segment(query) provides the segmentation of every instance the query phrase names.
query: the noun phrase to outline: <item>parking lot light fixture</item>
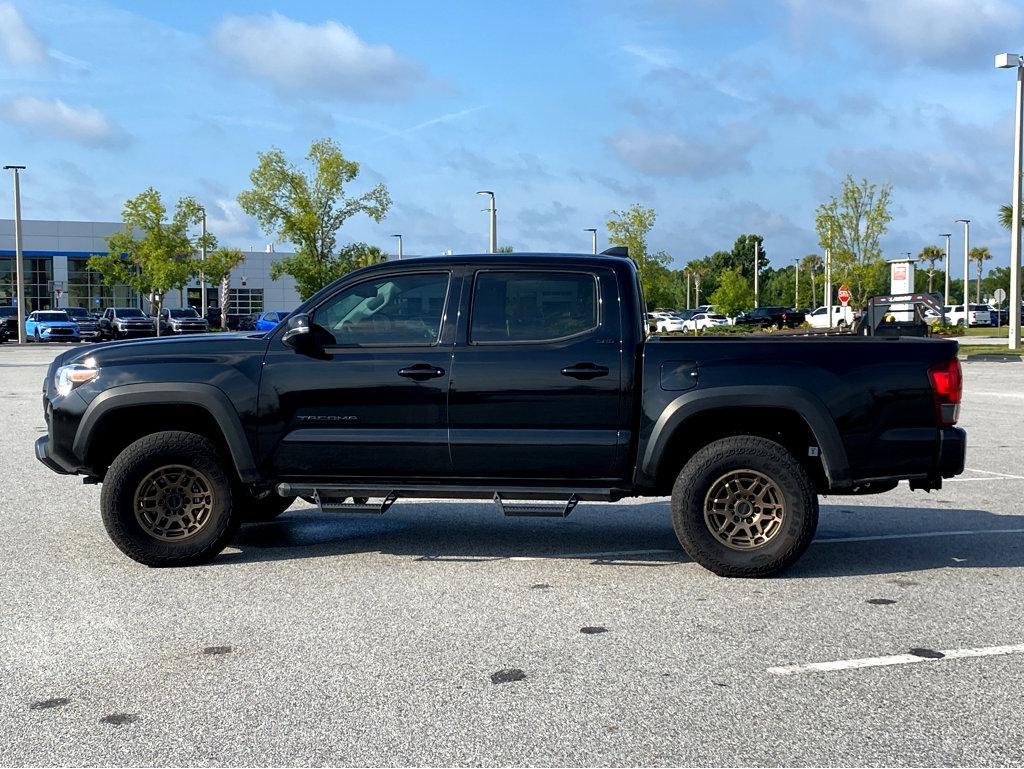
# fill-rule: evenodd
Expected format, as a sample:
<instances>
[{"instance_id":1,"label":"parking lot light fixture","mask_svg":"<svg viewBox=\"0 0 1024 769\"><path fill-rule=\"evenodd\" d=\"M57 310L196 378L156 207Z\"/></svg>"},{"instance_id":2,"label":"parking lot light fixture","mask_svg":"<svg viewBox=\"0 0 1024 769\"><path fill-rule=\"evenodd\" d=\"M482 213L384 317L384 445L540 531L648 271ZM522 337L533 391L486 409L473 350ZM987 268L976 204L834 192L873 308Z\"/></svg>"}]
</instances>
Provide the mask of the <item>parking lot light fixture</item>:
<instances>
[{"instance_id":1,"label":"parking lot light fixture","mask_svg":"<svg viewBox=\"0 0 1024 769\"><path fill-rule=\"evenodd\" d=\"M1022 158L1022 145L1024 145L1024 55L1002 53L995 56L995 68L1016 68L1014 152L1012 196L1011 245L1010 255L1009 330L1008 347L1012 350L1019 350L1021 346L1021 254L1022 178L1024 171L1024 158Z\"/></svg>"},{"instance_id":2,"label":"parking lot light fixture","mask_svg":"<svg viewBox=\"0 0 1024 769\"><path fill-rule=\"evenodd\" d=\"M403 239L401 234L393 234L392 237L397 239L397 259L400 260L403 258Z\"/></svg>"},{"instance_id":3,"label":"parking lot light fixture","mask_svg":"<svg viewBox=\"0 0 1024 769\"><path fill-rule=\"evenodd\" d=\"M954 222L964 224L964 268L963 307L966 319L966 314L969 308L969 230L970 220L966 219L958 219Z\"/></svg>"},{"instance_id":4,"label":"parking lot light fixture","mask_svg":"<svg viewBox=\"0 0 1024 769\"><path fill-rule=\"evenodd\" d=\"M13 171L14 187L14 198L15 254L15 274L16 288L15 295L17 306L18 344L26 344L25 323L24 282L20 188L20 171L25 170L26 166L18 165L5 165L3 169Z\"/></svg>"},{"instance_id":5,"label":"parking lot light fixture","mask_svg":"<svg viewBox=\"0 0 1024 769\"><path fill-rule=\"evenodd\" d=\"M201 268L199 273L200 289L200 312L203 318L206 318L207 312L207 288L205 271ZM207 257L206 236L206 211L204 206L200 206L201 213L202 217L201 222L201 235L202 239L201 246L201 264L205 266L205 261Z\"/></svg>"},{"instance_id":6,"label":"parking lot light fixture","mask_svg":"<svg viewBox=\"0 0 1024 769\"><path fill-rule=\"evenodd\" d=\"M946 238L945 257L944 301L944 306L949 306L950 300L950 245L951 233L944 233L939 236Z\"/></svg>"},{"instance_id":7,"label":"parking lot light fixture","mask_svg":"<svg viewBox=\"0 0 1024 769\"><path fill-rule=\"evenodd\" d=\"M592 252L595 256L597 253L597 228L585 228L584 231L591 233L592 237Z\"/></svg>"},{"instance_id":8,"label":"parking lot light fixture","mask_svg":"<svg viewBox=\"0 0 1024 769\"><path fill-rule=\"evenodd\" d=\"M489 253L497 253L496 223L496 218L495 195L493 191L485 190L476 192L479 195L485 195L489 196L489 224Z\"/></svg>"}]
</instances>

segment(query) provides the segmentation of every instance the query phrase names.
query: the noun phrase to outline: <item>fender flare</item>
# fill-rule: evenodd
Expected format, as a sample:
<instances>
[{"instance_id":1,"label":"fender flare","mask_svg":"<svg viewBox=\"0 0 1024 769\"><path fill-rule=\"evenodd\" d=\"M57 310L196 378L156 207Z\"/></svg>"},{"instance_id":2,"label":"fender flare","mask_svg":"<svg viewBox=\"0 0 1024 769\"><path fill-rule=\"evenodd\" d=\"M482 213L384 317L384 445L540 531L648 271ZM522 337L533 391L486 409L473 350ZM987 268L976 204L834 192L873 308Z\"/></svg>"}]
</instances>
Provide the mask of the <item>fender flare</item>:
<instances>
[{"instance_id":1,"label":"fender flare","mask_svg":"<svg viewBox=\"0 0 1024 769\"><path fill-rule=\"evenodd\" d=\"M644 450L640 466L641 472L649 478L654 478L671 438L677 429L683 428L686 421L699 414L712 410L742 407L777 408L795 412L806 422L819 448L821 461L831 489L841 488L850 485L850 472L846 450L833 417L821 401L806 390L791 386L747 386L720 387L682 394L667 405L657 420Z\"/></svg>"},{"instance_id":2,"label":"fender flare","mask_svg":"<svg viewBox=\"0 0 1024 769\"><path fill-rule=\"evenodd\" d=\"M224 392L213 385L198 383L164 382L122 385L101 392L89 404L80 421L74 438L73 451L76 456L86 457L96 427L105 416L122 408L155 404L164 405L193 405L205 409L219 427L227 445L236 470L243 483L259 482L260 478L250 445L247 439L238 413Z\"/></svg>"}]
</instances>

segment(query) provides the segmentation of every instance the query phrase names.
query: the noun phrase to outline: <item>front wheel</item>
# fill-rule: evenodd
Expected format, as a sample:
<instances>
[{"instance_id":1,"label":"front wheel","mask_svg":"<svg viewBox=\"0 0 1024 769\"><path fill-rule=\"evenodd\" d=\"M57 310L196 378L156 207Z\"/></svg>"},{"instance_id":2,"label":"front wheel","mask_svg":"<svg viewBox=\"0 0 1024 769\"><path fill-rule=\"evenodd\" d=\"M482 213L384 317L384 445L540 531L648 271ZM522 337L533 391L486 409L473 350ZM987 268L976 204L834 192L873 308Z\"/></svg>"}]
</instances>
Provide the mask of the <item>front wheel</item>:
<instances>
[{"instance_id":1,"label":"front wheel","mask_svg":"<svg viewBox=\"0 0 1024 769\"><path fill-rule=\"evenodd\" d=\"M764 577L778 573L794 563L810 545L817 527L818 503L814 487L807 471L785 447L771 440L757 436L743 435L715 440L695 453L679 473L672 492L673 528L683 548L696 562L720 576L737 577Z\"/></svg>"},{"instance_id":2,"label":"front wheel","mask_svg":"<svg viewBox=\"0 0 1024 769\"><path fill-rule=\"evenodd\" d=\"M208 561L220 552L236 533L239 519L235 511L232 485L219 454L211 441L201 435L179 431L163 431L146 436L129 445L112 462L105 477L101 497L101 510L104 526L116 546L129 557L148 566L185 566Z\"/></svg>"}]
</instances>

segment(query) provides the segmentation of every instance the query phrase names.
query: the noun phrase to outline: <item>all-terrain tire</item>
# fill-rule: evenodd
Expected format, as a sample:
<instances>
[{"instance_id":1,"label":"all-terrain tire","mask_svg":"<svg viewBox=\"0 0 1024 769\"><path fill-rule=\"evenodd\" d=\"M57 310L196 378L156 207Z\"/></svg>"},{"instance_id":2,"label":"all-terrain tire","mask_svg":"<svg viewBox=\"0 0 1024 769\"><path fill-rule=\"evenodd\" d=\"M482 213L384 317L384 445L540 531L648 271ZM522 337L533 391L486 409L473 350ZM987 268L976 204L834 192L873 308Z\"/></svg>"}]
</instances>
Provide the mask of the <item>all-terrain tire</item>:
<instances>
[{"instance_id":1,"label":"all-terrain tire","mask_svg":"<svg viewBox=\"0 0 1024 769\"><path fill-rule=\"evenodd\" d=\"M115 544L125 555L143 564L156 567L193 565L208 561L218 554L233 538L238 528L238 516L234 509L233 484L223 460L210 440L198 434L180 431L162 431L141 438L124 449L111 464L104 479L101 497L101 514L106 531ZM208 486L208 513L202 526L192 535L172 541L162 539L145 528L136 513L136 494L154 472L168 466L189 468L202 476L204 486Z\"/></svg>"},{"instance_id":2,"label":"all-terrain tire","mask_svg":"<svg viewBox=\"0 0 1024 769\"><path fill-rule=\"evenodd\" d=\"M683 548L693 560L721 577L766 577L784 570L801 556L813 540L817 526L819 507L814 485L807 471L788 449L776 442L759 436L739 435L716 440L697 451L683 467L674 484L671 503L674 530ZM723 542L711 530L705 518L705 507L709 493L723 477L738 471L750 471L765 477L773 484L781 497L783 508L781 524L775 534L763 544L745 549L734 549Z\"/></svg>"}]
</instances>

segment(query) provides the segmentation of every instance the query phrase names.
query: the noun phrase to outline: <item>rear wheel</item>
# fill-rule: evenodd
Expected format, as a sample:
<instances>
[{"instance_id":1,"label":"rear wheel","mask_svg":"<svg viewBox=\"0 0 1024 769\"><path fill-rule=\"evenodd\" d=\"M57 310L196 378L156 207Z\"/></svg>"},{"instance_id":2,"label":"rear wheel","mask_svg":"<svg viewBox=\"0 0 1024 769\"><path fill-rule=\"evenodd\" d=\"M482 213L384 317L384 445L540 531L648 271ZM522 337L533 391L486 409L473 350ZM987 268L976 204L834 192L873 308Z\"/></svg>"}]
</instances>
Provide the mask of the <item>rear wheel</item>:
<instances>
[{"instance_id":1,"label":"rear wheel","mask_svg":"<svg viewBox=\"0 0 1024 769\"><path fill-rule=\"evenodd\" d=\"M813 484L806 470L784 446L765 438L746 435L716 440L699 450L681 470L673 488L672 507L674 530L685 551L698 563L718 575L733 577L764 577L780 572L795 562L811 543L817 526L818 503Z\"/></svg>"},{"instance_id":2,"label":"rear wheel","mask_svg":"<svg viewBox=\"0 0 1024 769\"><path fill-rule=\"evenodd\" d=\"M208 561L220 552L235 534L239 520L234 507L233 485L213 444L204 436L180 431L163 431L146 436L129 445L111 464L104 479L101 501L102 519L108 534L119 549L132 559L149 566L184 566Z\"/></svg>"}]
</instances>

